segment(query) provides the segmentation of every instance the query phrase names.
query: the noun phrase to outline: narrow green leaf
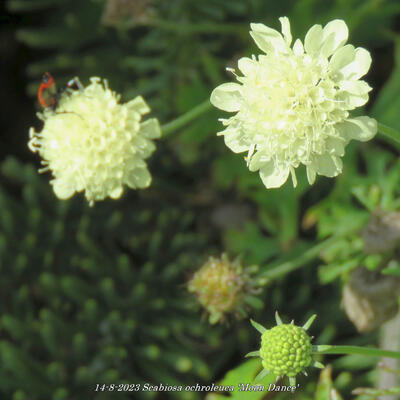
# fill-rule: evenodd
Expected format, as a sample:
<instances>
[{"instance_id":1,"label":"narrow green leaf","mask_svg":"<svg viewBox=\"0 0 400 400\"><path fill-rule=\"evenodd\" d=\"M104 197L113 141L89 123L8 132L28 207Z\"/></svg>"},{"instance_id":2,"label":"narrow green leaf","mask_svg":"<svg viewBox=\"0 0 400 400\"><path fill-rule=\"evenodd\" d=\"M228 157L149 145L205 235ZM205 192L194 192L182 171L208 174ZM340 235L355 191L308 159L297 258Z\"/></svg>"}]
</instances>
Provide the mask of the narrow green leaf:
<instances>
[{"instance_id":1,"label":"narrow green leaf","mask_svg":"<svg viewBox=\"0 0 400 400\"><path fill-rule=\"evenodd\" d=\"M267 330L267 329L260 324L256 322L251 319L250 320L250 321L253 327L262 334Z\"/></svg>"}]
</instances>

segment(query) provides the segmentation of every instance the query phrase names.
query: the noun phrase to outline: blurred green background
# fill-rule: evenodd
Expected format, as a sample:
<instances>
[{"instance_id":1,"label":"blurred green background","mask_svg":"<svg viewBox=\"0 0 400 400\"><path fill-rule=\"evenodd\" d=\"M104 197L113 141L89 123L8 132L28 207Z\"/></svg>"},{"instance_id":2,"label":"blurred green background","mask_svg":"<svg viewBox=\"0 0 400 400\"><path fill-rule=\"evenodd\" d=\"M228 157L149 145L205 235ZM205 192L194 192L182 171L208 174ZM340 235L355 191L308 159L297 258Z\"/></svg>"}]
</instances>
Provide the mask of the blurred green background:
<instances>
[{"instance_id":1,"label":"blurred green background","mask_svg":"<svg viewBox=\"0 0 400 400\"><path fill-rule=\"evenodd\" d=\"M399 187L398 149L376 139L370 143L348 145L344 173L336 179L321 178L310 188L302 170L296 190L289 183L277 190L266 190L257 174L248 171L241 155L231 153L217 135L221 113L214 109L157 144L157 151L148 162L154 184L146 191L127 191L119 201L106 200L90 208L80 194L67 201L59 201L52 192L48 175L38 175L39 159L26 148L30 125L40 130L36 92L43 73L50 70L60 87L76 75L86 84L92 75L108 79L112 89L122 94L124 102L141 93L162 123L166 123L207 99L215 86L232 78L224 68L233 67L239 57L259 53L248 33L250 22L261 22L279 30L278 17L287 15L291 22L293 36L302 38L311 25L341 18L349 25L350 43L367 48L373 56L372 68L365 78L374 89L366 111L384 123L399 129L400 91L400 2L395 0L283 0L278 2L265 0L8 0L0 6L1 105L0 230L0 397L9 400L120 399L152 398L201 399L206 393L94 392L96 383L202 384L251 379L257 366L253 360L243 364L243 355L259 347L259 336L246 319L210 325L192 295L186 292L186 282L208 258L226 252L232 257L241 256L244 265L258 264L262 275L273 265L295 258L318 242L368 217L377 207L390 212L399 209ZM284 319L303 323L313 312L319 315L311 330L318 343L377 345L380 327L360 335L340 306L343 289L353 268L366 263L358 231L294 272L274 277L259 296L264 308L251 312L251 317L269 327L274 324L274 313L277 308ZM327 358L333 367L332 378L338 391L347 399L356 386L374 386L377 380L376 359L348 356ZM307 378L300 378L295 400L328 399L321 386L330 379L327 371L317 390L318 374L314 369ZM292 395L285 393L242 394L238 398L290 399ZM378 269L379 261L369 259L370 270ZM392 264L389 274L397 275L400 269ZM390 260L398 260L391 249Z\"/></svg>"}]
</instances>

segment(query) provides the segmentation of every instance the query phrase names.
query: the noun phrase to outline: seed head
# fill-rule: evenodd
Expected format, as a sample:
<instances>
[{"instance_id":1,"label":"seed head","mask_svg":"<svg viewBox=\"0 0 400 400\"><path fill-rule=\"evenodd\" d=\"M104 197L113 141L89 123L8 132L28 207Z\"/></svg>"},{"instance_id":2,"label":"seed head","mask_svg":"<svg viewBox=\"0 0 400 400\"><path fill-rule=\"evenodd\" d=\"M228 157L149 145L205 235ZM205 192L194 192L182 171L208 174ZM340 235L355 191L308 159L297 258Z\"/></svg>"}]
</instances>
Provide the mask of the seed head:
<instances>
[{"instance_id":1,"label":"seed head","mask_svg":"<svg viewBox=\"0 0 400 400\"><path fill-rule=\"evenodd\" d=\"M196 295L197 300L210 315L209 319L210 323L215 323L225 319L227 314L232 313L238 316L245 316L246 304L256 307L262 302L251 294L257 292L257 283L251 279L251 275L257 270L257 266L243 268L238 258L231 262L226 254L222 254L219 258L210 257L206 263L196 272L188 283L188 291Z\"/></svg>"}]
</instances>

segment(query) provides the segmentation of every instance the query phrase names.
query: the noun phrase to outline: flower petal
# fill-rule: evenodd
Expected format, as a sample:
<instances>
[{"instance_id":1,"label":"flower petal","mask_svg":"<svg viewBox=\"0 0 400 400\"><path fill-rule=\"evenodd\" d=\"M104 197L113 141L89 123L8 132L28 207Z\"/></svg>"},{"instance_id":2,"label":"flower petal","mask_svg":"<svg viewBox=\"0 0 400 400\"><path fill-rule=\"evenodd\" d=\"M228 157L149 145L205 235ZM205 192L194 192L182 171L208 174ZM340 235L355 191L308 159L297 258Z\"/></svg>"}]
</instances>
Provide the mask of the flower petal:
<instances>
[{"instance_id":1,"label":"flower petal","mask_svg":"<svg viewBox=\"0 0 400 400\"><path fill-rule=\"evenodd\" d=\"M307 178L310 185L311 185L315 182L316 176L316 172L313 166L314 165L307 165L306 168L307 174Z\"/></svg>"},{"instance_id":2,"label":"flower petal","mask_svg":"<svg viewBox=\"0 0 400 400\"><path fill-rule=\"evenodd\" d=\"M157 119L155 118L151 118L140 124L140 133L145 137L149 139L153 139L161 137L161 131L159 123Z\"/></svg>"},{"instance_id":3,"label":"flower petal","mask_svg":"<svg viewBox=\"0 0 400 400\"><path fill-rule=\"evenodd\" d=\"M371 139L376 135L377 131L377 121L374 119L367 116L362 116L350 119L349 119L339 124L335 125L335 127L346 140L352 140L367 141Z\"/></svg>"},{"instance_id":4,"label":"flower petal","mask_svg":"<svg viewBox=\"0 0 400 400\"><path fill-rule=\"evenodd\" d=\"M304 48L302 43L301 40L297 39L294 44L293 47L293 51L295 55L299 56L304 54Z\"/></svg>"},{"instance_id":5,"label":"flower petal","mask_svg":"<svg viewBox=\"0 0 400 400\"><path fill-rule=\"evenodd\" d=\"M131 142L132 149L132 153L136 154L142 158L142 159L146 159L147 158L155 151L156 147L153 141L141 136L136 136Z\"/></svg>"},{"instance_id":6,"label":"flower petal","mask_svg":"<svg viewBox=\"0 0 400 400\"><path fill-rule=\"evenodd\" d=\"M249 144L247 139L243 133L241 131L227 128L225 131L219 133L220 135L224 135L225 144L235 153L239 153L250 150L249 149Z\"/></svg>"},{"instance_id":7,"label":"flower petal","mask_svg":"<svg viewBox=\"0 0 400 400\"><path fill-rule=\"evenodd\" d=\"M369 52L362 48L358 48L354 49L354 47L350 45L346 45L337 51L332 57L330 61L330 69L335 72L339 75L339 79L346 80L356 80L360 78L365 75L368 71L370 67L372 60Z\"/></svg>"},{"instance_id":8,"label":"flower petal","mask_svg":"<svg viewBox=\"0 0 400 400\"><path fill-rule=\"evenodd\" d=\"M348 44L339 49L334 53L329 62L329 67L331 71L331 72L338 73L340 72L340 70L352 62L355 58L355 49L353 45L349 44Z\"/></svg>"},{"instance_id":9,"label":"flower petal","mask_svg":"<svg viewBox=\"0 0 400 400\"><path fill-rule=\"evenodd\" d=\"M304 47L307 53L311 55L317 53L319 50L321 46L322 40L322 26L317 24L317 25L312 26L308 31L305 37L304 43Z\"/></svg>"},{"instance_id":10,"label":"flower petal","mask_svg":"<svg viewBox=\"0 0 400 400\"><path fill-rule=\"evenodd\" d=\"M341 101L345 102L347 109L353 109L361 106L365 104L369 99L368 92L373 89L364 81L360 81L356 80L354 81L343 81L338 85L343 92L339 95L337 99Z\"/></svg>"},{"instance_id":11,"label":"flower petal","mask_svg":"<svg viewBox=\"0 0 400 400\"><path fill-rule=\"evenodd\" d=\"M65 200L70 198L75 192L75 187L72 185L70 180L57 178L59 179L54 179L50 182L53 186L53 190L56 196L60 199Z\"/></svg>"},{"instance_id":12,"label":"flower petal","mask_svg":"<svg viewBox=\"0 0 400 400\"><path fill-rule=\"evenodd\" d=\"M242 75L248 75L252 73L257 67L257 62L251 59L246 57L243 57L238 60L238 66L239 70L244 74Z\"/></svg>"},{"instance_id":13,"label":"flower petal","mask_svg":"<svg viewBox=\"0 0 400 400\"><path fill-rule=\"evenodd\" d=\"M334 177L338 175L338 174L342 172L342 160L338 157L327 154L318 155L314 156L313 166L318 174L329 177Z\"/></svg>"},{"instance_id":14,"label":"flower petal","mask_svg":"<svg viewBox=\"0 0 400 400\"><path fill-rule=\"evenodd\" d=\"M241 86L236 83L224 83L215 88L211 94L210 100L213 105L218 108L222 110L230 112L234 112L239 111L242 103L242 99L240 91Z\"/></svg>"},{"instance_id":15,"label":"flower petal","mask_svg":"<svg viewBox=\"0 0 400 400\"><path fill-rule=\"evenodd\" d=\"M146 114L150 112L150 108L149 107L145 101L142 96L137 96L137 97L127 103L126 104L127 107L132 110L137 112L142 115Z\"/></svg>"},{"instance_id":16,"label":"flower petal","mask_svg":"<svg viewBox=\"0 0 400 400\"><path fill-rule=\"evenodd\" d=\"M262 151L257 151L251 158L248 164L249 170L253 172L258 170L263 167L266 163L270 161L270 157L269 159Z\"/></svg>"},{"instance_id":17,"label":"flower petal","mask_svg":"<svg viewBox=\"0 0 400 400\"><path fill-rule=\"evenodd\" d=\"M110 197L113 199L119 199L121 196L123 192L123 187L121 186L117 186L119 187L116 187L112 190L110 192Z\"/></svg>"},{"instance_id":18,"label":"flower petal","mask_svg":"<svg viewBox=\"0 0 400 400\"><path fill-rule=\"evenodd\" d=\"M286 17L282 17L278 19L281 23L281 28L283 36L287 45L290 46L292 41L292 37L290 27L290 23L288 18Z\"/></svg>"},{"instance_id":19,"label":"flower petal","mask_svg":"<svg viewBox=\"0 0 400 400\"><path fill-rule=\"evenodd\" d=\"M369 93L372 89L368 84L368 83L364 81L360 81L356 80L356 81L351 80L349 81L343 81L339 84L340 89L355 95L363 95Z\"/></svg>"},{"instance_id":20,"label":"flower petal","mask_svg":"<svg viewBox=\"0 0 400 400\"><path fill-rule=\"evenodd\" d=\"M263 166L260 170L260 176L264 185L268 188L277 188L281 186L285 183L288 178L289 174L289 167L281 164L277 164L272 160Z\"/></svg>"},{"instance_id":21,"label":"flower petal","mask_svg":"<svg viewBox=\"0 0 400 400\"><path fill-rule=\"evenodd\" d=\"M266 53L273 52L287 52L288 48L281 34L277 31L262 24L258 23L250 23L251 29L250 34L258 47Z\"/></svg>"},{"instance_id":22,"label":"flower petal","mask_svg":"<svg viewBox=\"0 0 400 400\"><path fill-rule=\"evenodd\" d=\"M143 168L138 168L134 169L128 177L126 182L129 187L134 189L137 188L145 188L149 186L150 186L152 179L150 174L147 168L145 167Z\"/></svg>"},{"instance_id":23,"label":"flower petal","mask_svg":"<svg viewBox=\"0 0 400 400\"><path fill-rule=\"evenodd\" d=\"M330 22L323 28L322 35L322 45L320 50L321 54L327 57L331 56L336 50L343 46L346 42L348 38L348 29L346 23L342 20L337 19Z\"/></svg>"},{"instance_id":24,"label":"flower petal","mask_svg":"<svg viewBox=\"0 0 400 400\"><path fill-rule=\"evenodd\" d=\"M346 109L349 110L354 110L354 109L363 105L367 102L369 97L368 94L365 94L360 96L358 95L354 95L350 93L342 92L335 98L343 104L345 104Z\"/></svg>"},{"instance_id":25,"label":"flower petal","mask_svg":"<svg viewBox=\"0 0 400 400\"><path fill-rule=\"evenodd\" d=\"M341 137L330 137L328 138L327 138L325 143L329 153L336 156L342 156L345 154L345 150L346 140L345 140Z\"/></svg>"},{"instance_id":26,"label":"flower petal","mask_svg":"<svg viewBox=\"0 0 400 400\"><path fill-rule=\"evenodd\" d=\"M343 75L349 79L357 80L363 76L367 73L370 67L372 60L370 53L366 49L362 48L355 48L355 60L344 68L341 71Z\"/></svg>"}]
</instances>

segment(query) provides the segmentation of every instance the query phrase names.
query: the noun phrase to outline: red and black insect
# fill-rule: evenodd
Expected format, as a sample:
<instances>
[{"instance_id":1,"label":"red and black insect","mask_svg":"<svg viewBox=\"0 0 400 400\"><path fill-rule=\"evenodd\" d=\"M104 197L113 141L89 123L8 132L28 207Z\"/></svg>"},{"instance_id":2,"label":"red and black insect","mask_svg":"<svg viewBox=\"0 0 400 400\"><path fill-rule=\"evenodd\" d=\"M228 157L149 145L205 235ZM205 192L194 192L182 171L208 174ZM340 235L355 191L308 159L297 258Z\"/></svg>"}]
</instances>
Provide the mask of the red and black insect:
<instances>
[{"instance_id":1,"label":"red and black insect","mask_svg":"<svg viewBox=\"0 0 400 400\"><path fill-rule=\"evenodd\" d=\"M48 71L43 75L41 83L39 87L37 96L40 104L43 108L50 108L55 111L58 101L59 93L58 95L55 82L52 76Z\"/></svg>"},{"instance_id":2,"label":"red and black insect","mask_svg":"<svg viewBox=\"0 0 400 400\"><path fill-rule=\"evenodd\" d=\"M60 98L63 92L68 89L72 89L75 85L79 90L83 90L83 87L78 78L74 78L68 82L66 87L61 88L57 89L54 78L52 76L48 71L43 76L41 83L39 87L37 96L40 104L43 108L48 109L55 111L57 107Z\"/></svg>"}]
</instances>

